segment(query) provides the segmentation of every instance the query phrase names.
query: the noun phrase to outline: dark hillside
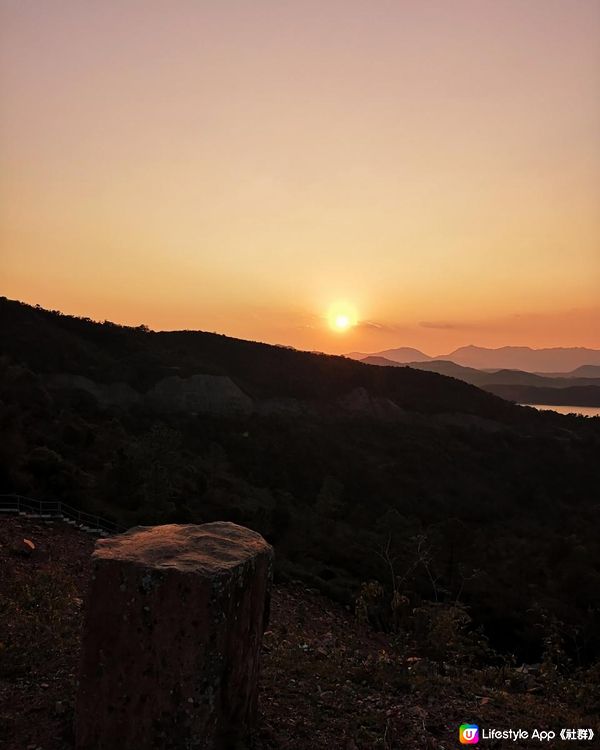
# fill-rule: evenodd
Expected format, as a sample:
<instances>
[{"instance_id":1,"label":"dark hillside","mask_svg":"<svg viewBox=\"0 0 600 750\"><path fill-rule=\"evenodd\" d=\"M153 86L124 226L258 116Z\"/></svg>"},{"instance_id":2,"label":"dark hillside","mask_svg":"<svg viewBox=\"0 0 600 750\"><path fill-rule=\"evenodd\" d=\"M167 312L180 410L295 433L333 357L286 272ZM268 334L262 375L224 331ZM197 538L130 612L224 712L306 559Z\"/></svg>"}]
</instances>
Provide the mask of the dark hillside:
<instances>
[{"instance_id":1,"label":"dark hillside","mask_svg":"<svg viewBox=\"0 0 600 750\"><path fill-rule=\"evenodd\" d=\"M37 372L46 374L67 373L81 375L101 383L124 382L143 392L163 378L174 375L185 377L198 373L229 376L249 395L256 398L279 397L327 401L358 388L365 388L374 396L390 399L403 408L425 413L458 412L508 422L534 421L536 417L464 383L432 373L405 368L392 369L367 366L346 358L306 352L197 331L155 332L69 316L1 298L0 303L0 351Z\"/></svg>"},{"instance_id":2,"label":"dark hillside","mask_svg":"<svg viewBox=\"0 0 600 750\"><path fill-rule=\"evenodd\" d=\"M404 368L367 366L353 361L194 332L156 333L73 318L5 300L0 305L0 492L16 492L42 499L58 499L125 524L230 520L260 531L277 549L277 571L280 579L300 579L343 602L352 603L366 581L380 581L381 591L367 609L372 623L387 630L397 627L394 594L404 596L413 609L429 601L444 608L458 601L468 614L469 627L480 630L498 652L537 662L549 638L558 638L567 664L590 663L600 655L600 540L597 529L600 477L600 420L561 416L516 406L450 377Z\"/></svg>"},{"instance_id":3,"label":"dark hillside","mask_svg":"<svg viewBox=\"0 0 600 750\"><path fill-rule=\"evenodd\" d=\"M491 384L486 386L487 390L503 398L522 403L535 404L562 405L600 407L600 385L575 385L571 387L555 388L498 384Z\"/></svg>"},{"instance_id":4,"label":"dark hillside","mask_svg":"<svg viewBox=\"0 0 600 750\"><path fill-rule=\"evenodd\" d=\"M434 372L464 381L494 393L510 400L523 401L527 403L544 403L539 401L530 401L503 395L501 391L496 389L513 387L520 388L525 392L527 387L561 390L561 392L568 388L583 386L593 386L600 387L600 379L592 377L571 377L545 376L538 374L515 370L509 370L485 371L459 365L449 361L439 360L428 362L410 362L405 365L397 363L379 356L372 356L362 359L362 363L390 367L409 367L417 370ZM566 401L556 401L557 405ZM554 398L561 398L558 394Z\"/></svg>"}]
</instances>

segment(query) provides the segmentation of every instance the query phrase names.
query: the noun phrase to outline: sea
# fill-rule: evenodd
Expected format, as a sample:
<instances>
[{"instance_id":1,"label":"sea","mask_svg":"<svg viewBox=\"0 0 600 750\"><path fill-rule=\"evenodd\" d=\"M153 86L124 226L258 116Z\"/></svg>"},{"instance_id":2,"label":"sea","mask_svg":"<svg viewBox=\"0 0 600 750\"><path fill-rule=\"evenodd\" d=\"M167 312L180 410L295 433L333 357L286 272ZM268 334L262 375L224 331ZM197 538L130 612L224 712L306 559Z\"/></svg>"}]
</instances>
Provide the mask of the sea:
<instances>
[{"instance_id":1,"label":"sea","mask_svg":"<svg viewBox=\"0 0 600 750\"><path fill-rule=\"evenodd\" d=\"M534 407L539 410L550 410L555 411L561 414L575 414L592 417L596 416L600 416L600 407L577 406L569 405L557 405L535 404L521 404L521 405Z\"/></svg>"}]
</instances>

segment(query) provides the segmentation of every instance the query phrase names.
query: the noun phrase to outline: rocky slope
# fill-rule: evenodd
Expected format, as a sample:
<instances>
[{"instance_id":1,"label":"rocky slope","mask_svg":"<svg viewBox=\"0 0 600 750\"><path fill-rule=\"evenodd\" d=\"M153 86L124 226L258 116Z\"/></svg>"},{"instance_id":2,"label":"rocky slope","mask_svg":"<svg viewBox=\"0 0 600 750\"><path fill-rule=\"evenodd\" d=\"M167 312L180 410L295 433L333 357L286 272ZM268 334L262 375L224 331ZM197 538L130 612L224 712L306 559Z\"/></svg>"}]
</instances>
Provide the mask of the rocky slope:
<instances>
[{"instance_id":1,"label":"rocky slope","mask_svg":"<svg viewBox=\"0 0 600 750\"><path fill-rule=\"evenodd\" d=\"M465 721L493 727L552 728L568 726L600 728L597 676L582 672L575 681L544 672L544 665L515 665L475 666L468 652L459 653L448 643L444 654L435 652L449 631L438 631L437 640L417 638L407 631L392 637L379 633L358 622L353 612L292 581L275 586L270 621L264 641L260 694L260 724L252 743L255 750L365 750L373 748L412 750L456 748L458 726ZM1 750L72 750L73 703L79 653L78 642L82 600L87 586L93 538L61 523L47 523L25 518L0 518L0 568L6 574L0 577L0 739ZM24 537L33 542L36 550L28 557L18 552ZM590 747L590 743L570 742L569 747ZM509 745L516 748L535 746L517 743Z\"/></svg>"}]
</instances>

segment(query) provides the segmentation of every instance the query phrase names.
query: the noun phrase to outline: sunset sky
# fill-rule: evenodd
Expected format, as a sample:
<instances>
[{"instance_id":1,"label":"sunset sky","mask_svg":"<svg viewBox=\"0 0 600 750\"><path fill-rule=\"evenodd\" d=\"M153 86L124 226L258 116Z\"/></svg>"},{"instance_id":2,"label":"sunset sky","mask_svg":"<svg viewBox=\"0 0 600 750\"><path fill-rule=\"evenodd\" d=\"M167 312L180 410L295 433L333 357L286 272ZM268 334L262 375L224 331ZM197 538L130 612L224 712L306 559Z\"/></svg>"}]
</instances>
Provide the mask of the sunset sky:
<instances>
[{"instance_id":1,"label":"sunset sky","mask_svg":"<svg viewBox=\"0 0 600 750\"><path fill-rule=\"evenodd\" d=\"M328 352L373 351L406 344L436 355L462 345L600 346L600 0L297 0L140 0L0 0L0 294L72 313L161 329L194 328ZM349 318L337 332L328 325L332 314Z\"/></svg>"}]
</instances>

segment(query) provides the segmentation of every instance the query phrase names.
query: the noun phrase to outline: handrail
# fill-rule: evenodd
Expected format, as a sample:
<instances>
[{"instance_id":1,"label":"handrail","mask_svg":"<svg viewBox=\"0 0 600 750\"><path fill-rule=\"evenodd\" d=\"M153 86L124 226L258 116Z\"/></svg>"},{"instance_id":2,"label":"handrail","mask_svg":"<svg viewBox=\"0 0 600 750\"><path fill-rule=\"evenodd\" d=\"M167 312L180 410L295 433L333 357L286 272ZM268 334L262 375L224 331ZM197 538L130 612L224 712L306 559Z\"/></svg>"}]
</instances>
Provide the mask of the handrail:
<instances>
[{"instance_id":1,"label":"handrail","mask_svg":"<svg viewBox=\"0 0 600 750\"><path fill-rule=\"evenodd\" d=\"M56 517L73 522L78 526L93 533L108 534L114 534L124 532L125 528L114 522L72 507L60 501L43 501L12 493L14 494L0 494L0 513L21 513L46 517Z\"/></svg>"}]
</instances>

